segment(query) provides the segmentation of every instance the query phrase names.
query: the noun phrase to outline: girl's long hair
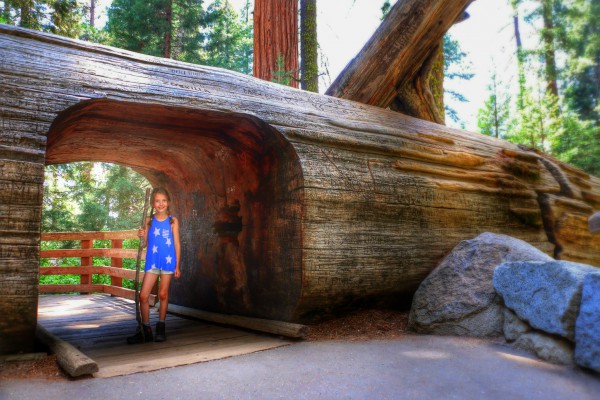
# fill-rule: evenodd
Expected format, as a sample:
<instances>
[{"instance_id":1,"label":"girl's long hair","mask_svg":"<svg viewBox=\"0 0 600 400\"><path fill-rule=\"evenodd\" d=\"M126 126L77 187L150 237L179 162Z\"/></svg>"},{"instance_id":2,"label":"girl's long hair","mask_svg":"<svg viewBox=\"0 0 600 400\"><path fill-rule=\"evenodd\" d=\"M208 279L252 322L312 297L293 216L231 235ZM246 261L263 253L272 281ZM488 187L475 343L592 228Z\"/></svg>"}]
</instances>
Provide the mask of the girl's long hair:
<instances>
[{"instance_id":1,"label":"girl's long hair","mask_svg":"<svg viewBox=\"0 0 600 400\"><path fill-rule=\"evenodd\" d=\"M149 229L153 220L156 211L153 205L154 203L154 199L156 194L164 194L170 204L167 208L167 214L171 224L173 224L173 219L171 215L170 205L171 201L171 198L169 193L166 189L161 187L157 187L152 190L150 198L151 208L151 214L147 224L147 228Z\"/></svg>"}]
</instances>

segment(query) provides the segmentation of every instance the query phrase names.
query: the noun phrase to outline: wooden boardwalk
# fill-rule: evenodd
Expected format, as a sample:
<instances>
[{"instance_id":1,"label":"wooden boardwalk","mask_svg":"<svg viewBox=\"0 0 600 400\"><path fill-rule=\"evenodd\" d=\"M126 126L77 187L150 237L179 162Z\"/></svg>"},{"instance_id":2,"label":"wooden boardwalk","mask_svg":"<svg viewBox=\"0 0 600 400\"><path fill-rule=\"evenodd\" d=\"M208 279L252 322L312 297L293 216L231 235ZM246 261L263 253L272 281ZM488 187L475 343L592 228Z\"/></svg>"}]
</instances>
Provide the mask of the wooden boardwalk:
<instances>
[{"instance_id":1,"label":"wooden boardwalk","mask_svg":"<svg viewBox=\"0 0 600 400\"><path fill-rule=\"evenodd\" d=\"M183 318L169 314L167 318L167 342L133 345L126 345L126 337L134 333L136 326L134 302L105 294L93 294L91 295L44 295L39 297L38 322L53 334L70 343L98 363L99 370L94 377L107 377L148 371L229 357L277 347L291 343L275 337ZM151 320L153 328L158 318L157 309L151 309Z\"/></svg>"}]
</instances>

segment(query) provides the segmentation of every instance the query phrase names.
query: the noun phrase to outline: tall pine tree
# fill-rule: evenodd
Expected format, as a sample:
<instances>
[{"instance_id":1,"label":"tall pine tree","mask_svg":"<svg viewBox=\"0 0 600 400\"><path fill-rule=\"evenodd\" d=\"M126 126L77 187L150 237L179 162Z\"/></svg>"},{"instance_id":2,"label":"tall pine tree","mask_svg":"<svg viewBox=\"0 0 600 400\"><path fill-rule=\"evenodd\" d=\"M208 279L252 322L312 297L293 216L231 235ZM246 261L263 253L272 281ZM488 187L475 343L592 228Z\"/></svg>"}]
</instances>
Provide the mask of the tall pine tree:
<instances>
[{"instance_id":1,"label":"tall pine tree","mask_svg":"<svg viewBox=\"0 0 600 400\"><path fill-rule=\"evenodd\" d=\"M109 20L107 26L108 31L113 39L113 45L122 48L150 55L159 56L193 62L200 45L201 36L199 32L203 17L202 0L114 0L108 11Z\"/></svg>"}]
</instances>

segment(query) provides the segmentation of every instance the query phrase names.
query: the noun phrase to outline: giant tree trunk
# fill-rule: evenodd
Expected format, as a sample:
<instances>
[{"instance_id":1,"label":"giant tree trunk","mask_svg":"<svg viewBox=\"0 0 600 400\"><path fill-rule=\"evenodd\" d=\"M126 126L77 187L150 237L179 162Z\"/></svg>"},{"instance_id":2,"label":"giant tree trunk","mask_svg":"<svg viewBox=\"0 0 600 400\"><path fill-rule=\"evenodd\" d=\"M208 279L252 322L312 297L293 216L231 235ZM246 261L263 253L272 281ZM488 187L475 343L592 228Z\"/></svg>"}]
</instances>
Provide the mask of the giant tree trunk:
<instances>
[{"instance_id":1,"label":"giant tree trunk","mask_svg":"<svg viewBox=\"0 0 600 400\"><path fill-rule=\"evenodd\" d=\"M385 108L389 107L401 91L406 94L407 100L402 107L416 110L418 117L440 122L440 112L432 111L435 107L432 97L423 87L427 80L435 59L434 52L441 42L444 34L459 18L466 7L472 0L398 0L380 26L358 55L348 65L326 92L328 95L356 101Z\"/></svg>"},{"instance_id":2,"label":"giant tree trunk","mask_svg":"<svg viewBox=\"0 0 600 400\"><path fill-rule=\"evenodd\" d=\"M254 7L254 76L264 80L271 81L275 80L281 83L281 76L285 74L290 86L298 88L298 0L256 0ZM278 66L278 60L282 60L283 64Z\"/></svg>"}]
</instances>

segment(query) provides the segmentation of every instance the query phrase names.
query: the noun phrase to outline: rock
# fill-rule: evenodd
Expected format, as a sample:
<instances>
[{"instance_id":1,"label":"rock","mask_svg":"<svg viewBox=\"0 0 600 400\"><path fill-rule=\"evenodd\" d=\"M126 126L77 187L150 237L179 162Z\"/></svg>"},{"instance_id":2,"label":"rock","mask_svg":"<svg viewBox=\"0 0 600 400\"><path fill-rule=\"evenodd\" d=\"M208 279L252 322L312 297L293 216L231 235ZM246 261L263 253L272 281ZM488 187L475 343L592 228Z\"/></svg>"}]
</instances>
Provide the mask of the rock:
<instances>
[{"instance_id":1,"label":"rock","mask_svg":"<svg viewBox=\"0 0 600 400\"><path fill-rule=\"evenodd\" d=\"M587 274L598 271L595 267L587 265L564 261L535 262L530 261L523 262L505 262L498 266L494 272L493 285L497 291L502 297L506 306L512 310L522 319L526 321L534 328L550 333L560 335L574 342L575 321L579 311L583 281Z\"/></svg>"},{"instance_id":2,"label":"rock","mask_svg":"<svg viewBox=\"0 0 600 400\"><path fill-rule=\"evenodd\" d=\"M552 260L549 256L523 241L502 234L484 233L473 239L460 242L421 284L414 296L409 319L409 329L422 333L486 337L502 335L502 306L499 298L492 285L493 269L504 261L519 261L530 260L545 261Z\"/></svg>"},{"instance_id":3,"label":"rock","mask_svg":"<svg viewBox=\"0 0 600 400\"><path fill-rule=\"evenodd\" d=\"M540 358L555 364L572 365L574 364L573 357L573 344L566 340L556 337L551 336L541 332L532 332L521 335L514 344L515 347L534 353Z\"/></svg>"},{"instance_id":4,"label":"rock","mask_svg":"<svg viewBox=\"0 0 600 400\"><path fill-rule=\"evenodd\" d=\"M583 283L581 303L579 314L576 321L575 330L575 362L579 365L600 372L600 270L599 272L590 274L586 277Z\"/></svg>"},{"instance_id":5,"label":"rock","mask_svg":"<svg viewBox=\"0 0 600 400\"><path fill-rule=\"evenodd\" d=\"M513 341L517 340L520 336L531 331L532 328L525 322L518 318L517 315L510 310L504 307L503 312L504 319L503 328L503 332L504 336L507 341Z\"/></svg>"}]
</instances>

